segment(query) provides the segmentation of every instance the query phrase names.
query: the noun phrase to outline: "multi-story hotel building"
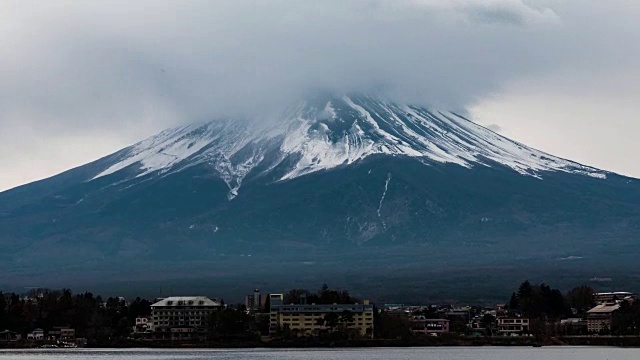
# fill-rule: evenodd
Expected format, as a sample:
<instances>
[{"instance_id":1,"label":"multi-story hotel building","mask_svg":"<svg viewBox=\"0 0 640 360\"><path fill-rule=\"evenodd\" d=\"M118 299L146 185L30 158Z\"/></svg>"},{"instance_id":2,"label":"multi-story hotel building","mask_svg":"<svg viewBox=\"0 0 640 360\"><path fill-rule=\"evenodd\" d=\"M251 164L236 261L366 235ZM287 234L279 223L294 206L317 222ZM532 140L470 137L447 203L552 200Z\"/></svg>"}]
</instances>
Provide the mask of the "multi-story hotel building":
<instances>
[{"instance_id":1,"label":"multi-story hotel building","mask_svg":"<svg viewBox=\"0 0 640 360\"><path fill-rule=\"evenodd\" d=\"M151 305L151 328L153 332L160 335L164 334L161 338L169 338L175 340L189 339L206 332L207 328L207 322L212 313L222 307L220 303L203 296L195 296L193 297L169 297L161 300Z\"/></svg>"},{"instance_id":2,"label":"multi-story hotel building","mask_svg":"<svg viewBox=\"0 0 640 360\"><path fill-rule=\"evenodd\" d=\"M587 330L592 333L597 333L603 331L609 331L612 329L613 321L613 314L620 309L620 304L616 302L611 302L598 305L587 312Z\"/></svg>"},{"instance_id":3,"label":"multi-story hotel building","mask_svg":"<svg viewBox=\"0 0 640 360\"><path fill-rule=\"evenodd\" d=\"M373 318L374 310L373 306L366 299L363 304L332 304L328 305L308 304L303 299L302 304L291 304L287 305L283 304L283 294L270 294L270 332L274 334L283 329L287 329L301 336L315 336L323 332L334 330L330 328L325 320L329 314L333 314L336 324L335 328L344 328L348 330L357 332L362 336L369 337L373 337L374 322Z\"/></svg>"}]
</instances>

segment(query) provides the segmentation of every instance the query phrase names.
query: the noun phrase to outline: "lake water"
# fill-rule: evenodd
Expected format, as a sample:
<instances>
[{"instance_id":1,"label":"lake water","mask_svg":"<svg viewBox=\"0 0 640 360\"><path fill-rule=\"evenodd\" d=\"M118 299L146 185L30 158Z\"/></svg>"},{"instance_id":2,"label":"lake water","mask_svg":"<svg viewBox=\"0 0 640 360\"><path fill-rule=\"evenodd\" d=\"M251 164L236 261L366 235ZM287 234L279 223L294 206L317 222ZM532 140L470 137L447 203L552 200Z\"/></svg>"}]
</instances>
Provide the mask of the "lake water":
<instances>
[{"instance_id":1,"label":"lake water","mask_svg":"<svg viewBox=\"0 0 640 360\"><path fill-rule=\"evenodd\" d=\"M206 359L229 360L296 360L300 359L319 360L386 360L390 359L411 360L557 360L640 360L640 349L597 347L544 347L540 348L524 347L513 348L497 347L458 347L446 348L384 348L348 349L303 349L270 350L264 349L238 350L161 350L131 349L121 350L101 349L97 350L89 349L4 350L0 350L0 360L59 360L68 359L75 360L88 359L111 360L184 360Z\"/></svg>"}]
</instances>

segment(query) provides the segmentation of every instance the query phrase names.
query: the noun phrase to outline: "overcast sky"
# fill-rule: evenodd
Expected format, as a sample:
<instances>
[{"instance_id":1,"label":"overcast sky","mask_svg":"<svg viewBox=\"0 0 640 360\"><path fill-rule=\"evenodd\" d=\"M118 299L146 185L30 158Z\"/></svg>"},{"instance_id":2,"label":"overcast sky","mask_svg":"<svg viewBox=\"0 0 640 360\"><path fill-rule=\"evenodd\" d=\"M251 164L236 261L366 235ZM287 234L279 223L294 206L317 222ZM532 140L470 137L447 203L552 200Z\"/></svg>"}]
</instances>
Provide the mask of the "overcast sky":
<instances>
[{"instance_id":1,"label":"overcast sky","mask_svg":"<svg viewBox=\"0 0 640 360\"><path fill-rule=\"evenodd\" d=\"M466 111L476 121L507 136L558 156L640 178L640 143L635 139L640 132L640 3L636 0L479 0L191 1L58 1L0 0L0 190L49 176L96 159L173 125L231 115L259 116L313 89L347 92L381 93L391 98L449 110Z\"/></svg>"}]
</instances>

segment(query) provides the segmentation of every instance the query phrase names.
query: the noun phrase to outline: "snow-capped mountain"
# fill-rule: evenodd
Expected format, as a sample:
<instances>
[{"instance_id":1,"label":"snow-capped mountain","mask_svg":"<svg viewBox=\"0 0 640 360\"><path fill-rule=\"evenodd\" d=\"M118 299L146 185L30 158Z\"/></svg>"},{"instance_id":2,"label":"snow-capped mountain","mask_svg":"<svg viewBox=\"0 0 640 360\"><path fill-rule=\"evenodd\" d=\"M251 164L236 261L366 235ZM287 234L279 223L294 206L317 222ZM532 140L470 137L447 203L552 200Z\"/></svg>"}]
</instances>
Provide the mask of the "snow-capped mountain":
<instances>
[{"instance_id":1,"label":"snow-capped mountain","mask_svg":"<svg viewBox=\"0 0 640 360\"><path fill-rule=\"evenodd\" d=\"M228 186L230 200L236 196L244 179L254 168L261 167L264 174L287 162L287 169L276 180L293 179L303 175L351 164L376 154L416 158L426 165L436 163L454 164L468 168L475 166L505 166L523 175L541 178L549 171L579 174L605 179L606 172L559 158L531 148L503 137L455 113L429 110L422 107L394 103L373 98L343 96L315 102L303 101L280 118L265 124L258 121L222 120L170 129L126 149L117 161L98 173L93 179L109 175L129 167L136 167L140 171L134 176L139 177L154 173L167 174L200 164L207 164L217 171Z\"/></svg>"},{"instance_id":2,"label":"snow-capped mountain","mask_svg":"<svg viewBox=\"0 0 640 360\"><path fill-rule=\"evenodd\" d=\"M414 292L410 300L423 299L428 284L460 284L454 297L459 298L461 288L485 285L493 291L527 278L571 286L596 278L626 279L622 286L640 285L636 262L640 252L640 186L637 180L565 160L505 138L453 112L441 111L363 96L322 96L298 103L276 118L224 119L170 129L106 157L47 179L0 193L0 284L19 286L68 286L175 280L186 285L185 279L197 278L222 291L245 291L258 285L275 290L305 278L304 287L342 278L340 284L370 296ZM371 294L371 284L377 284L378 294Z\"/></svg>"}]
</instances>

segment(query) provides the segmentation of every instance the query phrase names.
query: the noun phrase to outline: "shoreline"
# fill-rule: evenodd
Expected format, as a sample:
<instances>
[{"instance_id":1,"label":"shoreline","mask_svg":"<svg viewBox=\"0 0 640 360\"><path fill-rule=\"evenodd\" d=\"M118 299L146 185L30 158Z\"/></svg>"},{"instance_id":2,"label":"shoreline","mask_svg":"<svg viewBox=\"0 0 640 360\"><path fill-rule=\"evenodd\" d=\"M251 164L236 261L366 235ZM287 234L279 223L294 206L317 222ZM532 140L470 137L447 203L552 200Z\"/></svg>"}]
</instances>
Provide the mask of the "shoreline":
<instances>
[{"instance_id":1,"label":"shoreline","mask_svg":"<svg viewBox=\"0 0 640 360\"><path fill-rule=\"evenodd\" d=\"M228 349L305 349L316 348L320 349L339 348L400 348L423 347L565 347L580 346L640 348L640 336L612 336L608 337L576 336L566 336L541 339L530 337L508 338L464 337L396 339L346 340L301 339L264 341L257 339L228 339L222 340L186 343L163 342L127 339L100 344L96 343L78 348L93 349ZM63 349L70 350L75 349L62 347L54 348L44 348L41 343L27 342L14 342L10 343L0 343L0 350L23 349Z\"/></svg>"}]
</instances>

